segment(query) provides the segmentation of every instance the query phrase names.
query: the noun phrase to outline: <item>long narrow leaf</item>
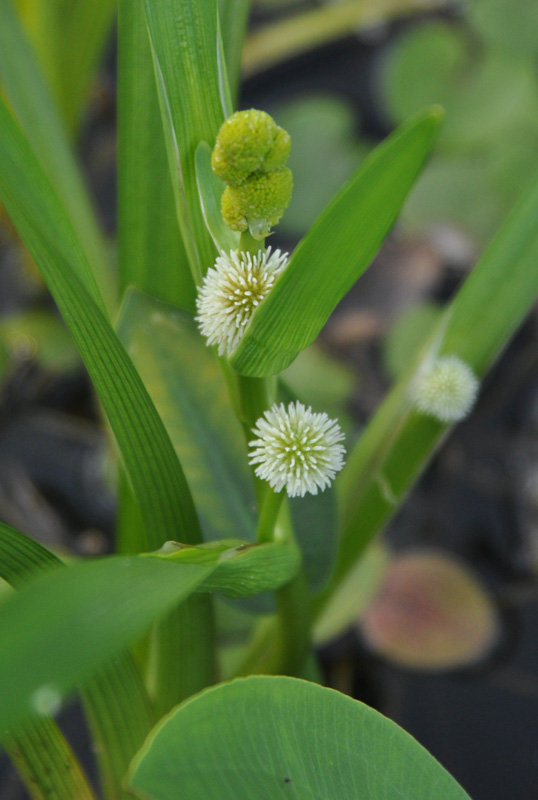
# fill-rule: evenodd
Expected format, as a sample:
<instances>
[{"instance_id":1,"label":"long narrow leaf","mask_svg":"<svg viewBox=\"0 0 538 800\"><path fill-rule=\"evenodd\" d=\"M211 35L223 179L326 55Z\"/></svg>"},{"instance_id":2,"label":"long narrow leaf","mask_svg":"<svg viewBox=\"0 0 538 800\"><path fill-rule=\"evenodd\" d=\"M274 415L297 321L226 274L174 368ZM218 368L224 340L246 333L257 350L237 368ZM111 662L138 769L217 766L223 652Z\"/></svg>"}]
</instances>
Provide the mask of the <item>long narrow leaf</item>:
<instances>
[{"instance_id":1,"label":"long narrow leaf","mask_svg":"<svg viewBox=\"0 0 538 800\"><path fill-rule=\"evenodd\" d=\"M254 491L241 427L234 414L220 370L212 352L204 343L190 314L182 312L131 289L126 296L118 317L117 330L156 405L183 467L199 513L206 540L232 537L253 540L256 527Z\"/></svg>"},{"instance_id":2,"label":"long narrow leaf","mask_svg":"<svg viewBox=\"0 0 538 800\"><path fill-rule=\"evenodd\" d=\"M46 83L27 40L15 15L11 0L0 0L0 84L5 92L15 115L57 195L64 215L73 229L78 245L83 251L98 285L106 306L110 311L113 307L115 292L108 258L105 247L86 189Z\"/></svg>"},{"instance_id":3,"label":"long narrow leaf","mask_svg":"<svg viewBox=\"0 0 538 800\"><path fill-rule=\"evenodd\" d=\"M329 593L353 566L371 540L397 509L449 428L432 418L421 415L411 408L409 386L419 365L413 365L408 372L388 395L351 454L340 483L344 525L336 566ZM535 180L511 214L449 306L434 338L438 353L455 355L465 360L480 377L484 374L530 309L538 292L538 180Z\"/></svg>"},{"instance_id":4,"label":"long narrow leaf","mask_svg":"<svg viewBox=\"0 0 538 800\"><path fill-rule=\"evenodd\" d=\"M404 201L432 147L443 114L435 108L423 113L399 129L385 142L376 149L325 210L294 252L289 265L268 296L255 312L242 340L230 361L240 374L260 377L275 374L286 368L303 349L314 340L337 304L366 269L396 218Z\"/></svg>"},{"instance_id":5,"label":"long narrow leaf","mask_svg":"<svg viewBox=\"0 0 538 800\"><path fill-rule=\"evenodd\" d=\"M34 180L34 192L39 196L40 189L47 189L47 182L21 132L4 107L0 105L0 196L36 261L69 327L107 414L144 519L150 548L157 547L168 539L178 538L186 542L199 542L200 533L195 509L176 455L160 419L133 365L104 315L72 269L63 252L56 251L53 241L54 229L50 232L36 218L30 185ZM28 185L28 191L21 193L20 185Z\"/></svg>"},{"instance_id":6,"label":"long narrow leaf","mask_svg":"<svg viewBox=\"0 0 538 800\"><path fill-rule=\"evenodd\" d=\"M194 161L196 149L200 141L206 141L212 145L225 114L219 86L217 13L215 0L208 0L202 3L194 3L189 0L161 0L157 4L151 0L144 0L145 9L152 50L170 171L174 188L179 222L194 278L197 283L214 260L215 249L204 223L198 199Z\"/></svg>"},{"instance_id":7,"label":"long narrow leaf","mask_svg":"<svg viewBox=\"0 0 538 800\"><path fill-rule=\"evenodd\" d=\"M193 309L195 295L194 284L185 250L181 238L175 207L174 193L169 171L146 22L142 0L120 0L118 28L118 249L120 287L122 293L130 284L174 305Z\"/></svg>"}]
</instances>

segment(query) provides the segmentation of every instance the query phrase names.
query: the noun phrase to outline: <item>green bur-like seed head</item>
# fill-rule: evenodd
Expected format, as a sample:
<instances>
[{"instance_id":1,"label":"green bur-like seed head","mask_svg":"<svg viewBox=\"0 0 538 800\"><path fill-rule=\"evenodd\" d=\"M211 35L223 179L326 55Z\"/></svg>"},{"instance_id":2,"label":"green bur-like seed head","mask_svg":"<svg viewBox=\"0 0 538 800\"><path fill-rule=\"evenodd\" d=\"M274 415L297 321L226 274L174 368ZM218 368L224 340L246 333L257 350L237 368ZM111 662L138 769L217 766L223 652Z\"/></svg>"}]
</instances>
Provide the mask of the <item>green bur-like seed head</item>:
<instances>
[{"instance_id":1,"label":"green bur-like seed head","mask_svg":"<svg viewBox=\"0 0 538 800\"><path fill-rule=\"evenodd\" d=\"M222 196L221 207L222 216L227 225L233 230L244 232L248 227L254 238L261 239L268 235L271 228L278 223L291 199L293 184L292 173L286 166L278 170L253 176L239 186L227 186Z\"/></svg>"},{"instance_id":2,"label":"green bur-like seed head","mask_svg":"<svg viewBox=\"0 0 538 800\"><path fill-rule=\"evenodd\" d=\"M271 171L283 167L289 155L290 149L290 136L276 124L270 115L262 111L251 109L246 111L236 112L224 122L218 134L212 157L212 170L221 180L230 185L236 186L241 184L254 173Z\"/></svg>"}]
</instances>

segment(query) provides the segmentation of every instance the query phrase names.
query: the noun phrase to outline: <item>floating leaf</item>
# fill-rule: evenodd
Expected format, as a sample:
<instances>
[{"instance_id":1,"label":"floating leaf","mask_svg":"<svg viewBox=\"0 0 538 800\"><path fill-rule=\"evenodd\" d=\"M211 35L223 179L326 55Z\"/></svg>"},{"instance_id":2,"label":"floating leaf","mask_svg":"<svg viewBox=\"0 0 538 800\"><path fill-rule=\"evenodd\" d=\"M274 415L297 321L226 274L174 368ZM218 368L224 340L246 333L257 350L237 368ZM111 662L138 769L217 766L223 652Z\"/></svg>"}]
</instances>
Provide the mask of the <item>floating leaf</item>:
<instances>
[{"instance_id":1,"label":"floating leaf","mask_svg":"<svg viewBox=\"0 0 538 800\"><path fill-rule=\"evenodd\" d=\"M239 680L212 688L183 704L155 729L133 764L130 785L143 796L158 800L176 800L180 786L182 800L277 800L286 798L336 800L385 800L397 797L403 800L468 800L468 796L430 754L394 723L365 705L330 689L292 678L259 676Z\"/></svg>"}]
</instances>

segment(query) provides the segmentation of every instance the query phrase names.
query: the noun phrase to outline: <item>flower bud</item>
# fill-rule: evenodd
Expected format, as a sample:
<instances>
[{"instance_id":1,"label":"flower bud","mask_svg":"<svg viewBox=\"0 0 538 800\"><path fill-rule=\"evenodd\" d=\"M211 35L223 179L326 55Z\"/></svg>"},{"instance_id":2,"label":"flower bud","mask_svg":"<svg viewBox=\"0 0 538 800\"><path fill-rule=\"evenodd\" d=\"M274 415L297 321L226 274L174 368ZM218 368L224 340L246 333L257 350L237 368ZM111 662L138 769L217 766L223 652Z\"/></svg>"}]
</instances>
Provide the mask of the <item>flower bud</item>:
<instances>
[{"instance_id":1,"label":"flower bud","mask_svg":"<svg viewBox=\"0 0 538 800\"><path fill-rule=\"evenodd\" d=\"M262 239L269 235L271 227L277 224L290 202L293 182L291 172L285 165L290 152L290 137L267 113L253 109L235 113L222 124L213 152L211 162L214 173L227 184L221 203L221 210L224 221L231 229L242 232L248 229L254 238Z\"/></svg>"},{"instance_id":2,"label":"flower bud","mask_svg":"<svg viewBox=\"0 0 538 800\"><path fill-rule=\"evenodd\" d=\"M250 110L237 112L227 119L220 128L211 160L213 172L225 183L235 186L240 185L254 173L270 171L284 166L290 153L290 136L276 124L270 115L262 111L251 109Z\"/></svg>"},{"instance_id":3,"label":"flower bud","mask_svg":"<svg viewBox=\"0 0 538 800\"><path fill-rule=\"evenodd\" d=\"M261 239L270 234L270 229L278 223L290 201L293 187L292 172L285 167L275 171L254 175L239 186L227 186L222 197L221 210L224 221L233 230L244 232L248 227L254 238Z\"/></svg>"}]
</instances>

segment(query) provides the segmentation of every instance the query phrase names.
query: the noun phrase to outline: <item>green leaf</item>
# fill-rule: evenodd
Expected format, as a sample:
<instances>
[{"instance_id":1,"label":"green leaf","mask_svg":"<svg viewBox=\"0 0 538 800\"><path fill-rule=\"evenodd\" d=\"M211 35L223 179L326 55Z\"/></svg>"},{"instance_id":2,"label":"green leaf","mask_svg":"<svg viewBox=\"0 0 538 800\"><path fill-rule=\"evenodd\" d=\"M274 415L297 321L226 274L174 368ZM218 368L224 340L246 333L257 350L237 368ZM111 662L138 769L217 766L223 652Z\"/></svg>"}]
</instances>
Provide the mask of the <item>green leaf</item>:
<instances>
[{"instance_id":1,"label":"green leaf","mask_svg":"<svg viewBox=\"0 0 538 800\"><path fill-rule=\"evenodd\" d=\"M323 603L361 555L369 542L396 511L447 431L447 426L412 409L409 386L420 366L420 360L409 368L387 397L367 427L350 456L338 483L342 503L343 529L335 570ZM428 354L455 355L462 359L481 377L497 357L532 306L538 292L538 232L535 224L538 214L538 181L536 177L445 312L441 322L425 345Z\"/></svg>"},{"instance_id":2,"label":"green leaf","mask_svg":"<svg viewBox=\"0 0 538 800\"><path fill-rule=\"evenodd\" d=\"M4 342L11 353L16 358L21 349L30 357L34 358L44 369L56 373L72 372L80 369L80 358L68 331L63 323L54 312L39 309L35 309L4 317L0 322L0 339Z\"/></svg>"},{"instance_id":3,"label":"green leaf","mask_svg":"<svg viewBox=\"0 0 538 800\"><path fill-rule=\"evenodd\" d=\"M150 729L153 719L147 694L129 653L125 651L104 666L94 678L88 681L83 696L84 709L89 721L96 749L100 775L107 799L124 800L122 784L128 765ZM12 732L8 748L17 765L34 785L42 786L43 796L48 797L46 787L58 782L57 790L65 784L65 800L83 796L83 781L78 789L73 784L78 778L76 768L68 768L69 758L60 733L51 719L35 719L26 722L22 731ZM24 586L29 578L62 566L62 562L42 545L9 526L0 523L0 577L18 589Z\"/></svg>"},{"instance_id":4,"label":"green leaf","mask_svg":"<svg viewBox=\"0 0 538 800\"><path fill-rule=\"evenodd\" d=\"M14 733L3 732L1 743L19 773L31 796L37 800L44 798L48 800L95 800L95 796L68 743L53 720L46 718L29 721Z\"/></svg>"},{"instance_id":5,"label":"green leaf","mask_svg":"<svg viewBox=\"0 0 538 800\"><path fill-rule=\"evenodd\" d=\"M90 4L76 0L19 0L20 16L36 52L68 131L72 133L76 131L81 121L82 113L87 102L91 83L106 40L111 28L117 0L96 0Z\"/></svg>"},{"instance_id":6,"label":"green leaf","mask_svg":"<svg viewBox=\"0 0 538 800\"><path fill-rule=\"evenodd\" d=\"M208 690L182 705L156 729L133 764L130 782L134 789L153 800L175 800L180 785L182 800L253 800L276 800L283 798L337 800L384 800L395 797L411 800L464 800L469 797L436 760L408 734L391 721L367 706L333 690L293 678L256 676L221 685Z\"/></svg>"},{"instance_id":7,"label":"green leaf","mask_svg":"<svg viewBox=\"0 0 538 800\"><path fill-rule=\"evenodd\" d=\"M152 622L186 598L214 569L213 565L184 567L150 558L117 556L81 563L43 575L0 605L0 636L4 658L0 666L0 726L12 726L35 714L37 708L56 702L92 676L98 668L119 654L123 648L147 631Z\"/></svg>"},{"instance_id":8,"label":"green leaf","mask_svg":"<svg viewBox=\"0 0 538 800\"><path fill-rule=\"evenodd\" d=\"M220 202L224 189L224 185L214 174L211 167L211 149L206 142L201 142L196 150L195 161L197 184L199 196L205 222L217 249L227 253L238 248L239 242L239 234L231 230L225 223L222 217Z\"/></svg>"},{"instance_id":9,"label":"green leaf","mask_svg":"<svg viewBox=\"0 0 538 800\"><path fill-rule=\"evenodd\" d=\"M201 546L186 546L172 542L166 543L160 551L149 556L184 564L204 564L212 563L216 565L213 573L201 583L197 590L203 592L218 592L226 596L234 598L246 597L263 592L277 589L291 580L298 570L300 563L299 551L292 545L277 543L253 544L239 540L224 540Z\"/></svg>"},{"instance_id":10,"label":"green leaf","mask_svg":"<svg viewBox=\"0 0 538 800\"><path fill-rule=\"evenodd\" d=\"M112 309L115 291L105 246L80 173L47 86L26 38L15 15L11 0L0 0L0 81L15 115L30 145L54 189L57 198L48 201L43 207L43 220L45 225L52 218L49 212L49 206L60 206L61 210L56 212L65 218L64 227L70 227L70 236L75 238L77 247L82 250L88 263L86 269L90 272L90 265L107 308ZM55 237L59 245L63 237Z\"/></svg>"},{"instance_id":11,"label":"green leaf","mask_svg":"<svg viewBox=\"0 0 538 800\"><path fill-rule=\"evenodd\" d=\"M331 203L296 249L287 268L263 303L256 310L241 342L231 359L232 365L242 374L261 377L277 373L289 365L301 350L314 340L337 304L366 269L393 223L431 148L442 116L439 109L429 109L401 128L374 151Z\"/></svg>"},{"instance_id":12,"label":"green leaf","mask_svg":"<svg viewBox=\"0 0 538 800\"><path fill-rule=\"evenodd\" d=\"M239 91L242 49L252 0L218 0L218 7L224 52L231 93L235 99Z\"/></svg>"},{"instance_id":13,"label":"green leaf","mask_svg":"<svg viewBox=\"0 0 538 800\"><path fill-rule=\"evenodd\" d=\"M168 164L145 16L142 0L120 0L118 30L118 250L120 286L122 293L131 284L166 301L185 308L195 309L195 289L176 214L174 195Z\"/></svg>"},{"instance_id":14,"label":"green leaf","mask_svg":"<svg viewBox=\"0 0 538 800\"><path fill-rule=\"evenodd\" d=\"M396 120L401 120L429 103L441 103L446 110L446 124L439 139L439 148L466 150L506 137L507 133L519 138L522 120L528 120L528 108L536 105L536 86L533 70L529 63L499 51L470 47L471 42L464 29L439 21L410 29L396 44L389 56L384 72L385 91L389 105Z\"/></svg>"},{"instance_id":15,"label":"green leaf","mask_svg":"<svg viewBox=\"0 0 538 800\"><path fill-rule=\"evenodd\" d=\"M215 250L204 223L198 199L194 161L196 148L201 141L213 143L224 116L219 84L217 13L215 0L195 4L188 0L162 0L158 3L144 0L145 9L157 83L170 172L174 189L178 219L195 282L199 283L203 275L215 259Z\"/></svg>"},{"instance_id":16,"label":"green leaf","mask_svg":"<svg viewBox=\"0 0 538 800\"><path fill-rule=\"evenodd\" d=\"M274 117L289 134L293 143L288 165L293 174L293 194L290 204L281 221L279 230L295 238L303 236L326 206L362 161L370 148L365 141L359 140L357 136L358 117L350 102L338 95L322 94L302 94L274 109ZM313 169L312 164L324 163L324 170Z\"/></svg>"},{"instance_id":17,"label":"green leaf","mask_svg":"<svg viewBox=\"0 0 538 800\"><path fill-rule=\"evenodd\" d=\"M131 289L126 295L117 326L118 332L154 401L183 467L199 513L205 536L211 539L229 537L254 540L256 523L253 483L247 464L247 452L242 431L230 403L228 392L212 350L205 345L191 316Z\"/></svg>"},{"instance_id":18,"label":"green leaf","mask_svg":"<svg viewBox=\"0 0 538 800\"><path fill-rule=\"evenodd\" d=\"M41 271L71 332L98 393L113 430L145 523L149 546L158 547L168 539L178 538L194 544L200 537L196 513L180 465L160 419L138 374L106 318L85 286L72 269L72 263L64 250L56 247L55 233L62 237L61 215L54 207L44 220L39 211L47 209L49 199L54 199L54 194L18 127L3 105L0 105L0 196Z\"/></svg>"}]
</instances>

